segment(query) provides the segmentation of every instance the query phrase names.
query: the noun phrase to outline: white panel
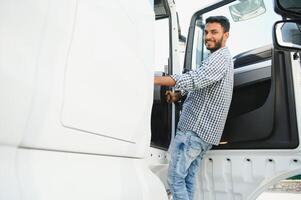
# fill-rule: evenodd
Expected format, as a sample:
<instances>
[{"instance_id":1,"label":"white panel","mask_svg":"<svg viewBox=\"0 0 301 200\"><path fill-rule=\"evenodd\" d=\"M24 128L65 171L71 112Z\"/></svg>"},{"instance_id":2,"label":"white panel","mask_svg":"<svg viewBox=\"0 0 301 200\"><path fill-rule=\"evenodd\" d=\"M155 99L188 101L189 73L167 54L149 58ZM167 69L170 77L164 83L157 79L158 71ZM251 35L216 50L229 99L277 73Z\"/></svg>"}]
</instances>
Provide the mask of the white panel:
<instances>
[{"instance_id":1,"label":"white panel","mask_svg":"<svg viewBox=\"0 0 301 200\"><path fill-rule=\"evenodd\" d=\"M65 126L97 134L131 142L137 142L137 137L142 134L149 134L150 112L152 102L153 72L153 25L152 10L144 3L137 0L129 4L122 1L121 4L117 4L113 1L80 0L78 4L77 20L66 71L65 94L62 122Z\"/></svg>"},{"instance_id":2,"label":"white panel","mask_svg":"<svg viewBox=\"0 0 301 200\"><path fill-rule=\"evenodd\" d=\"M233 199L242 200L247 199L254 200L262 192L270 186L281 180L301 173L301 157L300 153L293 154L289 151L285 150L273 151L266 151L262 150L258 151L253 150L235 151L229 150L225 151L221 150L214 150L207 153L203 160L201 173L198 175L197 181L199 189L197 195L201 199L231 200Z\"/></svg>"},{"instance_id":3,"label":"white panel","mask_svg":"<svg viewBox=\"0 0 301 200\"><path fill-rule=\"evenodd\" d=\"M40 42L43 31L43 27L47 12L48 4L43 1L34 0L20 1L13 0L15 1L0 1L0 92L0 128L1 132L0 139L0 143L17 145L20 141L25 128L28 116L30 111L36 71L36 66L39 55ZM33 8L32 4L36 5Z\"/></svg>"},{"instance_id":4,"label":"white panel","mask_svg":"<svg viewBox=\"0 0 301 200\"><path fill-rule=\"evenodd\" d=\"M3 200L11 200L20 199L19 187L18 178L16 172L15 164L16 158L16 152L17 152L16 148L5 146L0 145L0 199Z\"/></svg>"},{"instance_id":5,"label":"white panel","mask_svg":"<svg viewBox=\"0 0 301 200\"><path fill-rule=\"evenodd\" d=\"M57 152L32 150L20 149L18 152L17 167L16 167L19 177L22 200L60 200L64 199L81 200L85 199L92 200L155 200L153 199L167 200L166 193L163 185L159 180L144 164L144 160L136 159L80 154Z\"/></svg>"},{"instance_id":6,"label":"white panel","mask_svg":"<svg viewBox=\"0 0 301 200\"><path fill-rule=\"evenodd\" d=\"M43 0L43 5L47 5L47 10L35 18L40 18L45 15L44 19L43 29L39 41L39 55L36 61L36 65L35 77L33 85L34 89L33 97L30 103L30 110L26 123L26 127L19 139L22 138L20 145L22 147L40 149L47 149L98 154L114 155L132 157L144 157L146 149L149 145L151 136L150 129L150 120L152 101L152 90L145 88L143 84L149 84L148 87L152 88L152 64L147 68L143 69L145 73L150 74L149 80L145 80L141 87L149 94L144 96L144 99L140 99L146 106L140 123L135 125L136 129L136 139L137 143L131 143L109 137L103 137L96 134L87 134L87 132L74 128L66 128L61 122L63 98L65 81L65 73L75 20L80 16L76 16L77 5L77 1L73 0L64 1L58 0L47 1ZM135 13L144 12L139 19L135 19L135 25L138 27L144 27L146 33L141 29L131 30L135 32L139 31L139 35L136 46L138 46L138 57L146 63L151 63L154 59L153 55L154 45L152 24L154 23L153 13L153 9L147 1L136 0L135 7L131 8L125 1L115 3L123 6L123 12L127 12L130 18L135 18ZM131 96L135 96L134 92L129 91L127 97L121 101L126 103L131 100ZM33 3L28 5L28 9L34 9L38 4ZM14 129L15 123L10 121L9 125ZM10 137L9 133L0 136L1 137ZM129 115L125 120L132 121ZM114 126L119 126L117 120ZM28 15L35 12L28 11ZM88 32L86 37L91 37ZM112 5L110 9L115 9ZM130 9L134 11L130 14ZM18 34L23 34L20 30ZM127 73L132 73L130 69ZM139 82L136 87L140 87ZM79 112L79 117L83 117ZM132 111L131 115L136 114ZM119 97L121 97L117 94L113 94ZM119 13L114 14L119 16ZM73 99L77 102L79 100ZM111 108L115 111L115 108Z\"/></svg>"}]
</instances>

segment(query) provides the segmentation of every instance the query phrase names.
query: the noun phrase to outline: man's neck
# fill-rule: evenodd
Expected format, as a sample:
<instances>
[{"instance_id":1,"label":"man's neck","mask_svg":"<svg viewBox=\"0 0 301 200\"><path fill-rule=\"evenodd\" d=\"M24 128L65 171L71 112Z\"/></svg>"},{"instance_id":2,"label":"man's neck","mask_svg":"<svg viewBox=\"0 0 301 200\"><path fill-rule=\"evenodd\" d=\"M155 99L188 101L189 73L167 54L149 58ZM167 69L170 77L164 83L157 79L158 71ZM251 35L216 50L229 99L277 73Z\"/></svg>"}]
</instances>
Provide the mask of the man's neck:
<instances>
[{"instance_id":1,"label":"man's neck","mask_svg":"<svg viewBox=\"0 0 301 200\"><path fill-rule=\"evenodd\" d=\"M224 45L223 47L217 48L219 49L210 50L210 52L211 54L225 47Z\"/></svg>"}]
</instances>

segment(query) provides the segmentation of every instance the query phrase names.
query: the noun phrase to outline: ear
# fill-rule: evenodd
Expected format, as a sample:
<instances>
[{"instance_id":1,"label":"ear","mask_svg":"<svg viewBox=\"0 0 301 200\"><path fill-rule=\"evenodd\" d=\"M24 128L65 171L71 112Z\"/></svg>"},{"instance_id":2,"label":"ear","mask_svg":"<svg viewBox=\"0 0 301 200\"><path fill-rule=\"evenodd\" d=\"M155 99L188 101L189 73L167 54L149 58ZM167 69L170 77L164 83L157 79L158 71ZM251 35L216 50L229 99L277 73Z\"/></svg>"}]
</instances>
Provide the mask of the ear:
<instances>
[{"instance_id":1,"label":"ear","mask_svg":"<svg viewBox=\"0 0 301 200\"><path fill-rule=\"evenodd\" d=\"M229 32L225 32L224 34L224 38L227 39L228 39L229 35Z\"/></svg>"}]
</instances>

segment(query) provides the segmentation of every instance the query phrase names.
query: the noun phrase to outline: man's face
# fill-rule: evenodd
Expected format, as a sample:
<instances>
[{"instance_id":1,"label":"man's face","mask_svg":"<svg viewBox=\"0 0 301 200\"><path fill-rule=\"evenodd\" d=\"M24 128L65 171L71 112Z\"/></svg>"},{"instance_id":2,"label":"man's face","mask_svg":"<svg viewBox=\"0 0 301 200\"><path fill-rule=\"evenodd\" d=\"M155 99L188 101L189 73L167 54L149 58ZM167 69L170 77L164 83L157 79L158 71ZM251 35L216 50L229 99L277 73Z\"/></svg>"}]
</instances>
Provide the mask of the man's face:
<instances>
[{"instance_id":1,"label":"man's face","mask_svg":"<svg viewBox=\"0 0 301 200\"><path fill-rule=\"evenodd\" d=\"M207 23L205 27L205 34L204 36L206 48L210 51L213 52L217 50L222 47L224 47L227 39L229 35L229 32L224 32L224 30L220 23L212 22L214 23Z\"/></svg>"}]
</instances>

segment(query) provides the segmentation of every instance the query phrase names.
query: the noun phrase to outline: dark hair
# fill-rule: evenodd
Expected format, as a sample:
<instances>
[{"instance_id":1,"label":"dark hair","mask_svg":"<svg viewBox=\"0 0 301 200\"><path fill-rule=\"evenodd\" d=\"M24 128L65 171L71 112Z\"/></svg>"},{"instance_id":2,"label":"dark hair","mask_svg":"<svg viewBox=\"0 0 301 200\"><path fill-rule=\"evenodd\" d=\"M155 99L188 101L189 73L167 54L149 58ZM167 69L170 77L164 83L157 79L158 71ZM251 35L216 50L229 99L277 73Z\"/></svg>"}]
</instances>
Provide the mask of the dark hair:
<instances>
[{"instance_id":1,"label":"dark hair","mask_svg":"<svg viewBox=\"0 0 301 200\"><path fill-rule=\"evenodd\" d=\"M208 17L206 20L206 24L209 23L213 23L215 22L221 24L221 25L223 28L225 32L229 32L230 28L230 24L228 18L227 18L223 16L210 16L212 17Z\"/></svg>"}]
</instances>

